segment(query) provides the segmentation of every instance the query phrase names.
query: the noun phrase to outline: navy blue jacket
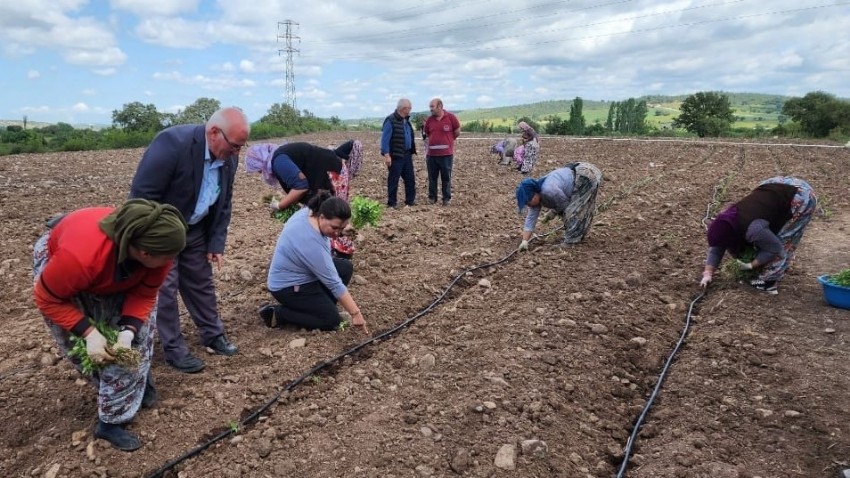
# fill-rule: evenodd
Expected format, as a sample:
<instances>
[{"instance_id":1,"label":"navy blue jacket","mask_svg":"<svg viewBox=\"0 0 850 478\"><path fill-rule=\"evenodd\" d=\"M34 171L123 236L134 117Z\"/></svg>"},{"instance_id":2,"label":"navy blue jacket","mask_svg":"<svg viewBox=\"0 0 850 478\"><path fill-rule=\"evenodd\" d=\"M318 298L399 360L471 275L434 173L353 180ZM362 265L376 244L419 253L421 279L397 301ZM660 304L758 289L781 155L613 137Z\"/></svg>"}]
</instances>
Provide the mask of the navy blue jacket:
<instances>
[{"instance_id":1,"label":"navy blue jacket","mask_svg":"<svg viewBox=\"0 0 850 478\"><path fill-rule=\"evenodd\" d=\"M203 177L205 153L205 125L178 125L166 129L158 133L142 157L131 185L130 198L142 198L172 205L178 209L187 220L192 216L198 199ZM208 216L201 223L206 225L207 252L219 254L224 252L228 226L231 220L233 187L238 161L238 155L223 158L224 164L220 169L220 192L217 202L211 206Z\"/></svg>"}]
</instances>

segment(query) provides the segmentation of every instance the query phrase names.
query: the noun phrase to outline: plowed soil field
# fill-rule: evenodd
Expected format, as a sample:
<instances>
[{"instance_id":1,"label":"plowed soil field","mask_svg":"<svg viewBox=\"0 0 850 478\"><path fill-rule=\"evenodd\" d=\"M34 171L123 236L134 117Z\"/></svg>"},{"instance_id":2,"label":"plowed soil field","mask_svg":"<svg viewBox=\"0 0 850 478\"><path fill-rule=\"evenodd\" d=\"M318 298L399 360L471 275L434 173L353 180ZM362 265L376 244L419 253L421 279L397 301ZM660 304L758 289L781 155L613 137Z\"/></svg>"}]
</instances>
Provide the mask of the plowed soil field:
<instances>
[{"instance_id":1,"label":"plowed soil field","mask_svg":"<svg viewBox=\"0 0 850 478\"><path fill-rule=\"evenodd\" d=\"M185 314L183 329L194 351L208 366L198 375L181 374L165 364L158 348L152 370L161 396L157 409L141 410L129 428L143 439L144 447L129 455L92 438L96 407L96 391L60 356L32 302L31 251L49 216L85 206L120 203L126 195L142 149L0 157L0 424L0 477L144 477L231 427L239 430L165 473L181 477L496 477L610 477L616 474L630 432L683 325L699 279L706 248L703 220L714 196L722 202L741 198L762 180L775 175L797 175L813 185L823 208L809 227L778 296L761 295L721 274L694 310L692 328L639 437L628 472L629 477L823 477L850 466L850 311L826 306L816 276L850 267L850 149L798 145L543 138L537 176L573 160L598 164L604 175L595 222L584 243L563 249L558 231L534 241L529 252L516 254L521 223L512 194L521 177L487 153L493 139L468 137L458 141L452 205L428 205L424 157L416 158L418 206L386 211L379 227L361 231L354 260L356 279L350 288L374 334L388 330L431 304L460 273L461 278L432 310L391 337L373 344L308 378L249 424L236 425L310 368L367 339L358 329L322 332L263 328L255 310L271 298L264 285L280 224L271 219L261 197L272 191L257 177L238 172L225 264L216 275L221 317L240 353L233 357L209 356L198 342L192 322ZM352 193L386 201L386 175L374 133L330 133L290 138L327 146L355 136L364 141L366 161ZM545 234L557 226L550 223L537 231ZM465 275L466 268L491 264Z\"/></svg>"}]
</instances>

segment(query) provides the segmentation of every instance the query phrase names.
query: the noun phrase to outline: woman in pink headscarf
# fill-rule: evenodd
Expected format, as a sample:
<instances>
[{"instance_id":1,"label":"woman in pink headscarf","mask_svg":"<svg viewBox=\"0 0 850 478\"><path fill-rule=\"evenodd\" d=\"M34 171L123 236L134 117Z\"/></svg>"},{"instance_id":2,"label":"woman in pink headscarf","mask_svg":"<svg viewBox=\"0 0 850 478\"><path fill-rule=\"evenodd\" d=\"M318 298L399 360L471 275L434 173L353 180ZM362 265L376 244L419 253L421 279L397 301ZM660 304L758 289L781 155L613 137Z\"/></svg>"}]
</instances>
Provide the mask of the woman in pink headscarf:
<instances>
[{"instance_id":1,"label":"woman in pink headscarf","mask_svg":"<svg viewBox=\"0 0 850 478\"><path fill-rule=\"evenodd\" d=\"M266 143L252 145L248 150L246 156L246 173L260 173L266 183L273 187L282 187L287 194L284 198L269 205L272 210L285 209L293 204L304 204L322 189L330 191L332 195L348 202L350 198L349 186L350 180L358 174L362 165L362 142L352 139L332 150L304 143L291 143L293 147L288 149L276 144ZM350 258L354 251L353 243L349 237L341 236L332 240L331 246L334 254L340 257Z\"/></svg>"}]
</instances>

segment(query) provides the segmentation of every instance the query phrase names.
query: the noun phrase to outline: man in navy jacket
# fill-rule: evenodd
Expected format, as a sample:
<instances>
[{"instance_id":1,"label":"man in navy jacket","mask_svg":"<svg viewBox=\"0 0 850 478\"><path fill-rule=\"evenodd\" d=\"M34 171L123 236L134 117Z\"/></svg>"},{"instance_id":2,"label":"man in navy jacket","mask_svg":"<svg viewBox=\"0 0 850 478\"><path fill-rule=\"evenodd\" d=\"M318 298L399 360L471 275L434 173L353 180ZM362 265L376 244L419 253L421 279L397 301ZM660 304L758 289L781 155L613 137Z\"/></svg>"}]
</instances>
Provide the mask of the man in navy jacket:
<instances>
[{"instance_id":1,"label":"man in navy jacket","mask_svg":"<svg viewBox=\"0 0 850 478\"><path fill-rule=\"evenodd\" d=\"M204 369L205 363L191 353L181 334L177 295L178 290L197 328L202 342L210 352L229 356L237 353L237 347L228 341L217 308L212 265L221 266L232 209L232 194L239 153L248 140L250 127L244 113L236 107L217 110L204 125L180 125L167 128L158 134L143 155L131 185L130 197L147 199L173 205L179 210L189 224L186 247L177 257L159 293L157 312L157 327L167 363L185 373L195 373Z\"/></svg>"}]
</instances>

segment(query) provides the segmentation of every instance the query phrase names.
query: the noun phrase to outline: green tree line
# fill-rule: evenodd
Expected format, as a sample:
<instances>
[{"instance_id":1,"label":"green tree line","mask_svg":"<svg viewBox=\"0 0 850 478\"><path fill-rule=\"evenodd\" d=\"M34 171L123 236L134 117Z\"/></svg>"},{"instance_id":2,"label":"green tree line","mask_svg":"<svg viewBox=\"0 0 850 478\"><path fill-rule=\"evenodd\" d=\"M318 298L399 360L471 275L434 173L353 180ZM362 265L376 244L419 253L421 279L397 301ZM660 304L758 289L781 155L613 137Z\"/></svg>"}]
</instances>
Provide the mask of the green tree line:
<instances>
[{"instance_id":1,"label":"green tree line","mask_svg":"<svg viewBox=\"0 0 850 478\"><path fill-rule=\"evenodd\" d=\"M72 151L145 147L159 131L173 125L182 124L203 124L221 105L219 101L211 98L201 98L177 113L159 112L153 104L144 104L140 102L131 102L112 112L112 126L100 130L78 129L64 122L39 128L26 129L18 125L7 126L4 131L0 131L0 155L57 151ZM327 120L317 117L306 110L299 111L285 104L273 104L261 119L251 124L251 140L260 140L312 132L345 129L337 116Z\"/></svg>"}]
</instances>

